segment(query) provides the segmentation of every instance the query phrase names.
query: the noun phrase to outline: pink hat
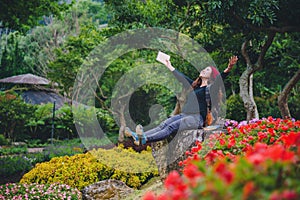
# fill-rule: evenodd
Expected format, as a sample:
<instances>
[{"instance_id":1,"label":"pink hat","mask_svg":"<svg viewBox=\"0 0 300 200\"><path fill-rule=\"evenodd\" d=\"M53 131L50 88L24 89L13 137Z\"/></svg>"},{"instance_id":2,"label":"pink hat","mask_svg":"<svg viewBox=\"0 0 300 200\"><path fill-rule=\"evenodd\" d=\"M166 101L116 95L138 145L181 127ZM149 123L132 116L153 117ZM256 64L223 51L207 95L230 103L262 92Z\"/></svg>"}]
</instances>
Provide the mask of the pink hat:
<instances>
[{"instance_id":1,"label":"pink hat","mask_svg":"<svg viewBox=\"0 0 300 200\"><path fill-rule=\"evenodd\" d=\"M212 66L209 67L213 70L212 71L211 77L214 79L216 79L216 77L220 74L216 67Z\"/></svg>"}]
</instances>

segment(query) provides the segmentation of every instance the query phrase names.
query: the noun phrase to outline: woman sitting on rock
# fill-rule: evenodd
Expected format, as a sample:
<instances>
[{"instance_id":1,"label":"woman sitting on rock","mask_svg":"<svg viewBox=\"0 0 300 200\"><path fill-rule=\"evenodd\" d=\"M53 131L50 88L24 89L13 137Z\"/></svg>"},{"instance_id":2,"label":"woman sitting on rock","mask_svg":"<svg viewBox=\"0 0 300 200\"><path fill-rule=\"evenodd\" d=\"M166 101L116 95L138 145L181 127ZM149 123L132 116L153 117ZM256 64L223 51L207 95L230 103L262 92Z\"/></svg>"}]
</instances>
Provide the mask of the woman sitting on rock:
<instances>
[{"instance_id":1,"label":"woman sitting on rock","mask_svg":"<svg viewBox=\"0 0 300 200\"><path fill-rule=\"evenodd\" d=\"M170 117L164 121L158 126L143 133L143 128L141 125L137 125L136 132L132 131L127 126L125 129L125 136L133 138L136 145L140 145L138 135L141 135L141 141L143 145L147 142L153 142L162 140L166 138L172 134L178 132L185 130L194 129L201 129L205 125L205 121L208 113L212 108L208 100L213 94L219 93L219 89L220 83L228 74L232 68L236 63L238 59L237 56L234 56L229 59L229 63L227 68L221 73L213 66L209 66L202 70L197 78L193 80L183 74L174 68L171 64L169 60L167 60L165 65L182 84L185 88L189 90L186 101L182 109L181 113Z\"/></svg>"}]
</instances>

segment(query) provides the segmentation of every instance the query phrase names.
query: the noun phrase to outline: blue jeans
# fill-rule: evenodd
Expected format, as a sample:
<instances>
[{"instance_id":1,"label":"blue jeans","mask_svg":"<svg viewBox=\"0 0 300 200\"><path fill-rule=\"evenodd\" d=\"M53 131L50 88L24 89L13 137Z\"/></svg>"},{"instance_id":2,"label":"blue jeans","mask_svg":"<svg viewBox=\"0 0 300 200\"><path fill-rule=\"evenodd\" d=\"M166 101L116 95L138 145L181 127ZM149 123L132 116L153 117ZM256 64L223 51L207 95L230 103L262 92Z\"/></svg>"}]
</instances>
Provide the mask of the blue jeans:
<instances>
[{"instance_id":1,"label":"blue jeans","mask_svg":"<svg viewBox=\"0 0 300 200\"><path fill-rule=\"evenodd\" d=\"M144 133L146 137L148 142L153 142L162 140L166 138L172 134L178 132L185 130L202 128L203 126L203 119L201 115L199 114L188 114L180 113L182 114L175 115L169 118L164 121L158 126L145 132Z\"/></svg>"}]
</instances>

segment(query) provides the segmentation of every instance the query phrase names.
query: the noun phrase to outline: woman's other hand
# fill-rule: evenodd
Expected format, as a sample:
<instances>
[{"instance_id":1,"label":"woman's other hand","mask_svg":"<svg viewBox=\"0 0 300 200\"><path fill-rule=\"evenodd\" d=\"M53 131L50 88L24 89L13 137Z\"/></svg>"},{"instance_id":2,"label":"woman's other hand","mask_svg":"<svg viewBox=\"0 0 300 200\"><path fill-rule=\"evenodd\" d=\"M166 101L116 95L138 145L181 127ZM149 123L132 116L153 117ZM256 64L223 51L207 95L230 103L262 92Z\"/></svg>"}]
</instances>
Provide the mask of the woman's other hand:
<instances>
[{"instance_id":1,"label":"woman's other hand","mask_svg":"<svg viewBox=\"0 0 300 200\"><path fill-rule=\"evenodd\" d=\"M237 62L238 61L238 57L236 56L232 56L229 60L228 66L224 71L224 73L226 73L230 72L233 67Z\"/></svg>"}]
</instances>

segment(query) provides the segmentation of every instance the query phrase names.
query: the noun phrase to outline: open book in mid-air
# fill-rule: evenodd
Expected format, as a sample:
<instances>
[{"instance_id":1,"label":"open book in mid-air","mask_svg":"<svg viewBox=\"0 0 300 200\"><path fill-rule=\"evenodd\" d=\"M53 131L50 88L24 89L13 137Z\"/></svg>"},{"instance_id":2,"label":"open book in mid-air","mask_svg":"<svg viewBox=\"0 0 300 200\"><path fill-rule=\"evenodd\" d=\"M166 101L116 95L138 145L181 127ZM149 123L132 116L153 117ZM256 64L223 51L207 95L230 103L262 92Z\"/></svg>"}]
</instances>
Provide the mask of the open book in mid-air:
<instances>
[{"instance_id":1,"label":"open book in mid-air","mask_svg":"<svg viewBox=\"0 0 300 200\"><path fill-rule=\"evenodd\" d=\"M161 62L161 63L166 65L166 60L170 60L170 55L168 55L160 51L159 51L156 58L157 61Z\"/></svg>"}]
</instances>

